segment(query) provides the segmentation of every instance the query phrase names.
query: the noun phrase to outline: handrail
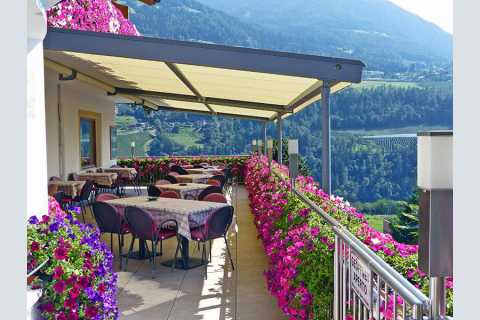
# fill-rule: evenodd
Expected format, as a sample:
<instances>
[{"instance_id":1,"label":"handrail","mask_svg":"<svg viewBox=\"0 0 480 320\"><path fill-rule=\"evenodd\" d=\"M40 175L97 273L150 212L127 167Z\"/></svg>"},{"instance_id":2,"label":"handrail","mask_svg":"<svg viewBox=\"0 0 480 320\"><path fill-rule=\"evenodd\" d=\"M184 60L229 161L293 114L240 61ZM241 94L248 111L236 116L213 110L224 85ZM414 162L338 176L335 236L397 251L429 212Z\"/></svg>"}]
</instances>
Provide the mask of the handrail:
<instances>
[{"instance_id":1,"label":"handrail","mask_svg":"<svg viewBox=\"0 0 480 320\"><path fill-rule=\"evenodd\" d=\"M366 263L395 290L411 305L417 305L422 307L422 309L429 310L430 306L430 299L392 267L349 231L335 219L328 214L299 190L293 186L292 191L298 198L324 219L331 225L334 232L337 235L358 253L361 259ZM273 169L272 173L279 178L283 180L285 179Z\"/></svg>"}]
</instances>

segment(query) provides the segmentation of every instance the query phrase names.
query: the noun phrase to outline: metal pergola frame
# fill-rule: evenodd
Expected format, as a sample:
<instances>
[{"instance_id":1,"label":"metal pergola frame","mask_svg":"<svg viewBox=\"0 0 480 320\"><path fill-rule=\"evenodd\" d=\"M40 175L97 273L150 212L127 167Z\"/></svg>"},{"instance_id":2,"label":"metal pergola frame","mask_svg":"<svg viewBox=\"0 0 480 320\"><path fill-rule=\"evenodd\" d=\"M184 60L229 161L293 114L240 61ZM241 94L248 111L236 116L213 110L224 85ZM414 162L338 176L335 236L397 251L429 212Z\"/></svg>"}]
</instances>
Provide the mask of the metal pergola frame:
<instances>
[{"instance_id":1,"label":"metal pergola frame","mask_svg":"<svg viewBox=\"0 0 480 320\"><path fill-rule=\"evenodd\" d=\"M138 101L155 110L181 111L200 114L225 116L262 121L264 125L264 140L266 137L266 124L270 121L277 121L278 140L282 142L282 118L295 112L297 108L321 96L323 110L322 115L322 188L330 193L330 110L329 97L331 88L340 83L360 83L364 64L358 60L327 57L229 46L152 38L49 28L44 44L44 49L48 51L72 52L133 59L163 62L192 94L182 94L162 91L159 83L159 89L154 91L114 86L107 83L100 83L110 95L120 94ZM177 64L278 75L318 79L315 83L285 105L252 101L204 96L177 66ZM250 112L254 110L274 112L273 116L269 117L225 112L215 112L211 105L242 108ZM155 99L200 103L210 111L191 110L155 103ZM57 65L57 71L65 76L81 74L78 70L62 65ZM279 142L279 154L282 155L282 144ZM56 62L47 60L48 64L55 66ZM99 82L97 78L89 80ZM87 74L82 78L89 78ZM149 97L154 100L147 101Z\"/></svg>"}]
</instances>

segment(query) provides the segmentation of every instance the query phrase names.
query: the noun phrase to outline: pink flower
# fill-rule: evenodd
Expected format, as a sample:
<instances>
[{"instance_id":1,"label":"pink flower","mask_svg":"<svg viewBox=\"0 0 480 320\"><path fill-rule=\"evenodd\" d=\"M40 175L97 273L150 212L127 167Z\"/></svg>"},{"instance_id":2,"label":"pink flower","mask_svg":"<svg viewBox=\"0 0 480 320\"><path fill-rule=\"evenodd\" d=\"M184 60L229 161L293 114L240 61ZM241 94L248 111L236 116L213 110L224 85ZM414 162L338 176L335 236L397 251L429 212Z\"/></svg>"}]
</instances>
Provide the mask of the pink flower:
<instances>
[{"instance_id":1,"label":"pink flower","mask_svg":"<svg viewBox=\"0 0 480 320\"><path fill-rule=\"evenodd\" d=\"M62 280L58 281L52 286L57 294L61 294L65 291L66 287L66 283Z\"/></svg>"}]
</instances>

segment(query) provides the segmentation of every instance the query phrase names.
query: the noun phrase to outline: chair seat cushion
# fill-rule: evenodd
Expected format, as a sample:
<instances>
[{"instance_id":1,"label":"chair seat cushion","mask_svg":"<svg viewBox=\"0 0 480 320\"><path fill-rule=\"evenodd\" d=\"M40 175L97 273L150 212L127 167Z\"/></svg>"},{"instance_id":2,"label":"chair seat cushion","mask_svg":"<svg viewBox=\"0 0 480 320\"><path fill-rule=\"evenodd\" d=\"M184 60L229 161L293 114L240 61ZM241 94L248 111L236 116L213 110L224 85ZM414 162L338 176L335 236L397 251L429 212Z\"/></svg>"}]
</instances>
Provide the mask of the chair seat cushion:
<instances>
[{"instance_id":1,"label":"chair seat cushion","mask_svg":"<svg viewBox=\"0 0 480 320\"><path fill-rule=\"evenodd\" d=\"M199 227L193 228L190 230L191 235L191 238L194 240L201 241L205 241L204 228L203 226Z\"/></svg>"},{"instance_id":2,"label":"chair seat cushion","mask_svg":"<svg viewBox=\"0 0 480 320\"><path fill-rule=\"evenodd\" d=\"M158 232L158 238L162 240L163 240L176 236L176 231L171 229L160 229Z\"/></svg>"}]
</instances>

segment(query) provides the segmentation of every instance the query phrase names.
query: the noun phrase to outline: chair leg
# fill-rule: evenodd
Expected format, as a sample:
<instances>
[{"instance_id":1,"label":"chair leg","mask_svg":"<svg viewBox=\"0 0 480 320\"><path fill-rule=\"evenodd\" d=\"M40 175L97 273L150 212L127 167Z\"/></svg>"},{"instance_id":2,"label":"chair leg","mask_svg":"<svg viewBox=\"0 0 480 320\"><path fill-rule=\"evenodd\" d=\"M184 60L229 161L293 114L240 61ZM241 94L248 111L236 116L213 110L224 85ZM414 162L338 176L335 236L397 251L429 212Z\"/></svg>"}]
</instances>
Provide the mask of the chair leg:
<instances>
[{"instance_id":1,"label":"chair leg","mask_svg":"<svg viewBox=\"0 0 480 320\"><path fill-rule=\"evenodd\" d=\"M120 270L122 270L122 263L123 259L122 255L123 239L122 241L123 235L121 234L117 234L118 238L119 253L120 265Z\"/></svg>"},{"instance_id":2,"label":"chair leg","mask_svg":"<svg viewBox=\"0 0 480 320\"><path fill-rule=\"evenodd\" d=\"M85 217L85 210L84 206L80 203L81 212L82 216L83 223L84 223L86 222Z\"/></svg>"},{"instance_id":3,"label":"chair leg","mask_svg":"<svg viewBox=\"0 0 480 320\"><path fill-rule=\"evenodd\" d=\"M230 251L229 246L225 235L224 238L226 246L227 252L232 268L232 270L235 270L233 261Z\"/></svg>"},{"instance_id":4,"label":"chair leg","mask_svg":"<svg viewBox=\"0 0 480 320\"><path fill-rule=\"evenodd\" d=\"M202 254L202 260L204 264L205 279L207 279L207 272L208 262L206 248L206 244L204 241L203 245Z\"/></svg>"},{"instance_id":5,"label":"chair leg","mask_svg":"<svg viewBox=\"0 0 480 320\"><path fill-rule=\"evenodd\" d=\"M212 259L212 248L213 240L209 240L209 260L211 263Z\"/></svg>"},{"instance_id":6,"label":"chair leg","mask_svg":"<svg viewBox=\"0 0 480 320\"><path fill-rule=\"evenodd\" d=\"M163 242L161 238L160 241L160 256L163 256Z\"/></svg>"},{"instance_id":7,"label":"chair leg","mask_svg":"<svg viewBox=\"0 0 480 320\"><path fill-rule=\"evenodd\" d=\"M126 265L128 265L128 262L129 256L132 252L135 238L132 234L132 239L130 245L129 250L127 254L126 261Z\"/></svg>"},{"instance_id":8,"label":"chair leg","mask_svg":"<svg viewBox=\"0 0 480 320\"><path fill-rule=\"evenodd\" d=\"M151 268L152 274L152 278L154 278L155 274L155 257L156 253L157 241L151 241L152 249L152 270Z\"/></svg>"},{"instance_id":9,"label":"chair leg","mask_svg":"<svg viewBox=\"0 0 480 320\"><path fill-rule=\"evenodd\" d=\"M114 252L113 247L113 233L110 233L110 238L111 246L111 250L112 256Z\"/></svg>"},{"instance_id":10,"label":"chair leg","mask_svg":"<svg viewBox=\"0 0 480 320\"><path fill-rule=\"evenodd\" d=\"M172 268L171 271L174 271L177 261L177 258L180 247L180 240L177 236L177 243L174 259L172 264Z\"/></svg>"}]
</instances>

